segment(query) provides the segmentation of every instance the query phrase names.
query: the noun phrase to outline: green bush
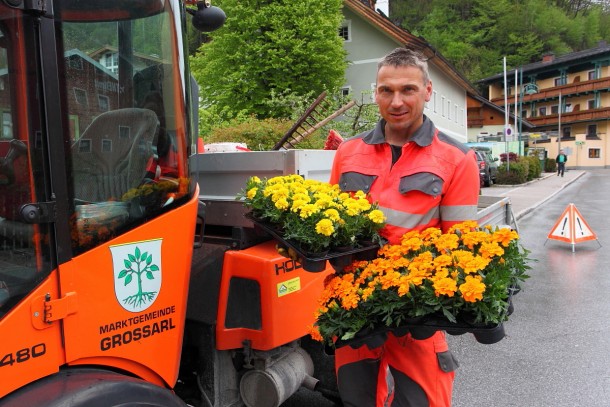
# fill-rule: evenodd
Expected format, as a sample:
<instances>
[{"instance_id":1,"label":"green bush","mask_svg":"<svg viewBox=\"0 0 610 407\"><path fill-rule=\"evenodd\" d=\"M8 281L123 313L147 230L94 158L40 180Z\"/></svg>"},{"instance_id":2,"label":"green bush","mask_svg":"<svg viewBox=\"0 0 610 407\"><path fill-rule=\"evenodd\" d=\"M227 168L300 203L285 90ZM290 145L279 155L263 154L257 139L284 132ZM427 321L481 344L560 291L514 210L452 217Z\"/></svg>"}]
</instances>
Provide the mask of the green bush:
<instances>
[{"instance_id":1,"label":"green bush","mask_svg":"<svg viewBox=\"0 0 610 407\"><path fill-rule=\"evenodd\" d=\"M528 156L524 157L520 157L520 161L528 161L528 169L527 180L530 181L534 179L539 178L541 174L541 164L538 156Z\"/></svg>"},{"instance_id":2,"label":"green bush","mask_svg":"<svg viewBox=\"0 0 610 407\"><path fill-rule=\"evenodd\" d=\"M545 168L545 172L556 172L557 170L557 164L555 159L553 158L548 158L546 159Z\"/></svg>"},{"instance_id":3,"label":"green bush","mask_svg":"<svg viewBox=\"0 0 610 407\"><path fill-rule=\"evenodd\" d=\"M271 150L274 146L292 126L293 122L289 120L275 119L264 119L262 120L251 117L245 120L243 119L235 119L218 128L213 129L207 137L204 137L205 143L232 142L241 143L245 143L250 150L257 151L266 151ZM317 131L303 141L297 144L294 148L305 149L322 149L327 135Z\"/></svg>"},{"instance_id":4,"label":"green bush","mask_svg":"<svg viewBox=\"0 0 610 407\"><path fill-rule=\"evenodd\" d=\"M499 169L496 184L511 185L516 185L524 183L527 181L529 170L529 162L526 160L521 160L519 161L510 163L508 171L506 170L506 166L504 163Z\"/></svg>"}]
</instances>

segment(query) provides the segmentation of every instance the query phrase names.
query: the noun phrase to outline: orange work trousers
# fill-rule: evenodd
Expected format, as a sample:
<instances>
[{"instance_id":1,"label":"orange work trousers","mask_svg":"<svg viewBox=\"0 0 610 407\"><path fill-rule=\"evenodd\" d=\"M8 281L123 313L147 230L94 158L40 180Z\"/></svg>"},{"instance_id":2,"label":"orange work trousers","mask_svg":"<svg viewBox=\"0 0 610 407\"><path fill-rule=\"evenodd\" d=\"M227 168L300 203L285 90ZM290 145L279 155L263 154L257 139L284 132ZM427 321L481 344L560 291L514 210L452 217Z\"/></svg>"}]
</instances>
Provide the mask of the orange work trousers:
<instances>
[{"instance_id":1,"label":"orange work trousers","mask_svg":"<svg viewBox=\"0 0 610 407\"><path fill-rule=\"evenodd\" d=\"M398 337L389 332L386 342L381 346L370 350L366 344L357 349L345 345L335 350L335 364L339 392L345 407L450 407L454 375L457 362L449 350L443 331L437 331L432 337L422 340L413 339L410 334Z\"/></svg>"}]
</instances>

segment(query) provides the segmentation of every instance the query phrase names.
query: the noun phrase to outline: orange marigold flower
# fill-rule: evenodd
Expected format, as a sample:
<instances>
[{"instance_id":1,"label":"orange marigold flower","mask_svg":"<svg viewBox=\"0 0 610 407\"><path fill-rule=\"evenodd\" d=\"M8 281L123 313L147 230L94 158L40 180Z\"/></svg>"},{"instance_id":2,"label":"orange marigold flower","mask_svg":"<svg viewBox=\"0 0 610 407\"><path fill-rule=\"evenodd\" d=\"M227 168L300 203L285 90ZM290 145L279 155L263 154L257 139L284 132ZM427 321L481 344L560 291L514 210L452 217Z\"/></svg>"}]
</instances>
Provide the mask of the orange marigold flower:
<instances>
[{"instance_id":1,"label":"orange marigold flower","mask_svg":"<svg viewBox=\"0 0 610 407\"><path fill-rule=\"evenodd\" d=\"M469 232L463 234L461 238L463 243L471 250L477 245L481 244L485 242L489 239L489 233L482 231L475 231Z\"/></svg>"},{"instance_id":2,"label":"orange marigold flower","mask_svg":"<svg viewBox=\"0 0 610 407\"><path fill-rule=\"evenodd\" d=\"M419 250L424 243L423 240L418 237L412 237L407 239L403 238L401 240L401 246L408 250L416 251Z\"/></svg>"},{"instance_id":3,"label":"orange marigold flower","mask_svg":"<svg viewBox=\"0 0 610 407\"><path fill-rule=\"evenodd\" d=\"M492 234L491 239L501 244L505 247L509 247L508 246L512 240L517 240L519 237L516 231L506 228L501 228L496 231Z\"/></svg>"},{"instance_id":4,"label":"orange marigold flower","mask_svg":"<svg viewBox=\"0 0 610 407\"><path fill-rule=\"evenodd\" d=\"M448 233L452 234L452 233L459 231L463 233L475 229L479 226L478 225L476 221L465 221L454 225L449 228Z\"/></svg>"},{"instance_id":5,"label":"orange marigold flower","mask_svg":"<svg viewBox=\"0 0 610 407\"><path fill-rule=\"evenodd\" d=\"M425 241L430 241L434 240L439 237L442 233L442 231L438 228L427 228L421 232L421 238Z\"/></svg>"},{"instance_id":6,"label":"orange marigold flower","mask_svg":"<svg viewBox=\"0 0 610 407\"><path fill-rule=\"evenodd\" d=\"M433 286L435 290L435 294L437 297L441 295L445 295L452 298L457 290L457 285L456 281L450 278L441 278L434 282Z\"/></svg>"},{"instance_id":7,"label":"orange marigold flower","mask_svg":"<svg viewBox=\"0 0 610 407\"><path fill-rule=\"evenodd\" d=\"M386 274L378 277L380 278L377 280L381 283L382 289L388 289L392 287L397 287L401 284L400 283L401 274L395 271L391 271Z\"/></svg>"},{"instance_id":8,"label":"orange marigold flower","mask_svg":"<svg viewBox=\"0 0 610 407\"><path fill-rule=\"evenodd\" d=\"M453 264L453 260L451 256L447 254L443 254L441 255L436 257L433 261L434 267L438 270L439 268L446 267Z\"/></svg>"},{"instance_id":9,"label":"orange marigold flower","mask_svg":"<svg viewBox=\"0 0 610 407\"><path fill-rule=\"evenodd\" d=\"M459 290L461 293L464 300L468 302L475 302L482 299L486 288L485 284L478 278L473 276L466 276L464 283L459 286Z\"/></svg>"},{"instance_id":10,"label":"orange marigold flower","mask_svg":"<svg viewBox=\"0 0 610 407\"><path fill-rule=\"evenodd\" d=\"M504 249L496 242L491 242L489 243L484 243L481 247L479 251L481 255L482 256L490 259L494 257L495 256L502 256L504 253Z\"/></svg>"},{"instance_id":11,"label":"orange marigold flower","mask_svg":"<svg viewBox=\"0 0 610 407\"><path fill-rule=\"evenodd\" d=\"M409 239L415 237L420 237L420 232L417 230L413 230L406 232L401 238L401 240L405 239Z\"/></svg>"},{"instance_id":12,"label":"orange marigold flower","mask_svg":"<svg viewBox=\"0 0 610 407\"><path fill-rule=\"evenodd\" d=\"M439 251L444 252L447 250L451 250L456 249L459 245L459 237L454 234L445 234L438 237L434 243L435 246Z\"/></svg>"},{"instance_id":13,"label":"orange marigold flower","mask_svg":"<svg viewBox=\"0 0 610 407\"><path fill-rule=\"evenodd\" d=\"M380 249L378 253L380 256L392 259L404 257L403 256L408 253L408 249L402 246L398 245L385 245Z\"/></svg>"},{"instance_id":14,"label":"orange marigold flower","mask_svg":"<svg viewBox=\"0 0 610 407\"><path fill-rule=\"evenodd\" d=\"M459 262L461 266L466 274L472 273L476 273L479 271L484 269L489 263L490 259L482 257L477 255L466 261Z\"/></svg>"},{"instance_id":15,"label":"orange marigold flower","mask_svg":"<svg viewBox=\"0 0 610 407\"><path fill-rule=\"evenodd\" d=\"M309 326L309 333L313 340L320 342L324 342L322 341L324 340L317 326L313 325Z\"/></svg>"},{"instance_id":16,"label":"orange marigold flower","mask_svg":"<svg viewBox=\"0 0 610 407\"><path fill-rule=\"evenodd\" d=\"M364 288L362 291L361 297L363 301L366 301L373 293L375 289L373 288L375 287L366 287L368 288Z\"/></svg>"},{"instance_id":17,"label":"orange marigold flower","mask_svg":"<svg viewBox=\"0 0 610 407\"><path fill-rule=\"evenodd\" d=\"M356 292L349 292L351 293L345 295L342 299L342 307L346 310L354 309L358 306L360 298Z\"/></svg>"}]
</instances>

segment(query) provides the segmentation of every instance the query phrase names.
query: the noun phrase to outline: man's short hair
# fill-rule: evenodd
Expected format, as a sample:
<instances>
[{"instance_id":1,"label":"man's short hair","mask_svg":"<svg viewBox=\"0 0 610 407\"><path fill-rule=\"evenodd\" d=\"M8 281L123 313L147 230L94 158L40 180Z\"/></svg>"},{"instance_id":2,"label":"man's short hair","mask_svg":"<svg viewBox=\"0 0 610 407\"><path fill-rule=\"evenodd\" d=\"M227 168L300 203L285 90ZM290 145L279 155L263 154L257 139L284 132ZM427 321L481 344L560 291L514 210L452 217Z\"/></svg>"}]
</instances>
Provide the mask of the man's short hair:
<instances>
[{"instance_id":1,"label":"man's short hair","mask_svg":"<svg viewBox=\"0 0 610 407\"><path fill-rule=\"evenodd\" d=\"M378 70L385 66L401 67L408 66L416 67L422 71L423 75L424 84L426 84L430 81L427 60L420 52L404 47L399 47L387 54L378 64Z\"/></svg>"}]
</instances>

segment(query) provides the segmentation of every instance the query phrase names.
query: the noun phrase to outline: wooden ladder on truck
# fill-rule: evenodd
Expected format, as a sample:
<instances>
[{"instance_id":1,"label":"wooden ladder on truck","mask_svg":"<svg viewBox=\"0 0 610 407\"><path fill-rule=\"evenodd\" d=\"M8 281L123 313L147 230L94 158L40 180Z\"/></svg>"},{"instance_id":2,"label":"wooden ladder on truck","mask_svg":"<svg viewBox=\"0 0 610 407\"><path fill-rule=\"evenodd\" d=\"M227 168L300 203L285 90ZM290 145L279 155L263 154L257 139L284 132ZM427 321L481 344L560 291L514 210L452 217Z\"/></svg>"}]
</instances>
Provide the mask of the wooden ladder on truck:
<instances>
[{"instance_id":1,"label":"wooden ladder on truck","mask_svg":"<svg viewBox=\"0 0 610 407\"><path fill-rule=\"evenodd\" d=\"M347 103L336 110L333 110L332 102L326 99L327 93L323 91L304 113L275 145L272 150L276 151L283 149L295 148L296 145L335 118L339 116L356 104L354 100Z\"/></svg>"}]
</instances>

